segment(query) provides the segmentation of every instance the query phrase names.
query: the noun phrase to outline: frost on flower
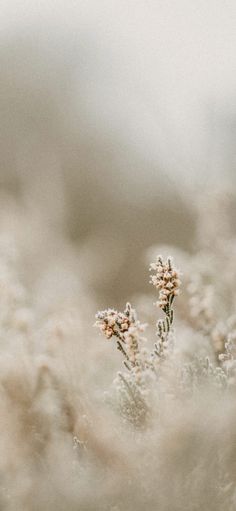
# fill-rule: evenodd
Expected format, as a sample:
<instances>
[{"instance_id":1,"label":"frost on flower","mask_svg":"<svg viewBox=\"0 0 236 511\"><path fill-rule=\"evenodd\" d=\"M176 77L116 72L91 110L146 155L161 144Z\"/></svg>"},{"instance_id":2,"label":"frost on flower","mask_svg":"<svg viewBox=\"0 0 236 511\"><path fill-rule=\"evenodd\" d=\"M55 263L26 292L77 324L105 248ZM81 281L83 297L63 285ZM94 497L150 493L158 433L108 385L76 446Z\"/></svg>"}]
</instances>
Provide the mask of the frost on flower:
<instances>
[{"instance_id":1,"label":"frost on flower","mask_svg":"<svg viewBox=\"0 0 236 511\"><path fill-rule=\"evenodd\" d=\"M179 273L173 266L172 260L169 256L165 262L160 254L157 258L156 262L150 265L150 270L155 272L151 277L151 283L158 289L159 293L159 300L157 304L162 310L166 311L171 305L174 299L179 293L180 282Z\"/></svg>"},{"instance_id":2,"label":"frost on flower","mask_svg":"<svg viewBox=\"0 0 236 511\"><path fill-rule=\"evenodd\" d=\"M127 302L124 312L118 312L113 309L109 309L96 313L96 320L95 324L105 336L108 339L114 336L117 340L117 348L124 354L126 365L129 369L134 366L138 365L139 343L142 339L141 334L145 329L146 325L140 323L137 319L136 311Z\"/></svg>"},{"instance_id":3,"label":"frost on flower","mask_svg":"<svg viewBox=\"0 0 236 511\"><path fill-rule=\"evenodd\" d=\"M164 355L168 350L168 336L173 320L173 310L172 306L174 298L178 294L180 283L178 271L173 266L171 258L164 262L161 256L158 256L157 261L151 265L151 269L157 272L152 277L152 282L159 291L159 305L165 314L165 319L157 322L157 334L159 338L159 342L154 344L154 351L148 352L143 346L145 339L141 336L146 326L138 321L136 311L127 302L124 312L119 312L113 309L108 309L97 313L95 326L97 326L107 339L115 338L117 343L117 347L124 357L124 364L128 372L124 373L120 372L118 378L120 393L125 404L125 415L137 425L144 422L149 414L149 406L147 397L150 393L152 383L157 377L157 372L156 361L160 362Z\"/></svg>"},{"instance_id":4,"label":"frost on flower","mask_svg":"<svg viewBox=\"0 0 236 511\"><path fill-rule=\"evenodd\" d=\"M150 271L154 271L155 273L151 275L151 282L159 292L159 299L156 305L161 308L165 315L165 318L157 321L157 334L159 341L154 346L154 354L159 357L163 357L164 353L168 347L168 339L170 330L173 323L174 312L172 306L175 297L179 294L179 290L181 282L179 276L179 272L173 265L172 259L169 256L165 262L160 254L157 258L156 262L150 265Z\"/></svg>"}]
</instances>

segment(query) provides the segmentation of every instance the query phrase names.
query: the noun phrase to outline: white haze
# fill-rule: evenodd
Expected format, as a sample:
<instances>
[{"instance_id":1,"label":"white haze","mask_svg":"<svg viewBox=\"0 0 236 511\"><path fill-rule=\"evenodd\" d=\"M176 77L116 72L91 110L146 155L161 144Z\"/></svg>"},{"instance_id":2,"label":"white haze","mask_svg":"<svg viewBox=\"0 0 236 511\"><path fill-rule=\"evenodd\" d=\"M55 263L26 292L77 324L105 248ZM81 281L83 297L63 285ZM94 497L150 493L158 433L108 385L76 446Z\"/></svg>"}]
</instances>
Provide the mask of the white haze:
<instances>
[{"instance_id":1,"label":"white haze","mask_svg":"<svg viewBox=\"0 0 236 511\"><path fill-rule=\"evenodd\" d=\"M77 82L87 112L82 129L93 137L103 136L107 144L116 145L116 158L123 158L123 154L133 150L142 161L145 175L145 162L158 167L171 176L171 182L177 183L181 174L190 183L199 181L207 183L211 175L218 176L223 172L231 172L235 162L233 145L236 105L235 92L236 4L232 1L213 0L203 1L182 0L178 1L142 0L60 1L54 2L49 0L38 3L30 1L1 1L1 41L17 34L33 34L46 40L49 47L59 40L56 51L60 54L65 51L67 41L84 48L84 57L73 60L74 72L73 85L71 93L72 109L76 109ZM136 172L132 165L128 170L129 179L143 180L143 171ZM67 54L64 59L74 58ZM151 185L147 193L153 192Z\"/></svg>"}]
</instances>

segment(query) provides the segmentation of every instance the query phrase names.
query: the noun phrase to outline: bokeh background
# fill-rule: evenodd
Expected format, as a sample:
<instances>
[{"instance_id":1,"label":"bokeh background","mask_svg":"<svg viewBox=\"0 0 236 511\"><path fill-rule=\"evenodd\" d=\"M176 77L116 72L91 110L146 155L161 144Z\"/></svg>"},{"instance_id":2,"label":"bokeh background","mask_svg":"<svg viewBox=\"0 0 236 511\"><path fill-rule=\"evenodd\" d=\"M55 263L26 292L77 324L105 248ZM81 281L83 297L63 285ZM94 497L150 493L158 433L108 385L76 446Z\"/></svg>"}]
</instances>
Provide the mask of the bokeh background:
<instances>
[{"instance_id":1,"label":"bokeh background","mask_svg":"<svg viewBox=\"0 0 236 511\"><path fill-rule=\"evenodd\" d=\"M236 87L236 3L232 0L98 0L57 1L1 0L0 53L1 66L0 87L1 136L0 143L0 229L9 251L16 244L18 248L18 270L21 278L36 300L44 294L47 303L91 296L101 307L121 305L133 294L145 291L148 286L148 271L144 271L146 250L153 244L171 244L193 251L196 226L196 209L204 208L205 198L224 186L234 192L235 182Z\"/></svg>"}]
</instances>

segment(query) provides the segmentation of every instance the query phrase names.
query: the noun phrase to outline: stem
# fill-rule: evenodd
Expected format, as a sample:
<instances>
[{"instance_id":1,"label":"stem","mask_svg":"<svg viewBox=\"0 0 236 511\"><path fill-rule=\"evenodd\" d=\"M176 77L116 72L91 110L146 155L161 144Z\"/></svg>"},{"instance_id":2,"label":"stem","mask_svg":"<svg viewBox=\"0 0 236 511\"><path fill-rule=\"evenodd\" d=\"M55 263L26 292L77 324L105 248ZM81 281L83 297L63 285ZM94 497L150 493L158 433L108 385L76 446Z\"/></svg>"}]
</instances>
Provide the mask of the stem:
<instances>
[{"instance_id":1,"label":"stem","mask_svg":"<svg viewBox=\"0 0 236 511\"><path fill-rule=\"evenodd\" d=\"M122 353L126 359L127 360L129 361L129 358L120 341L119 339L117 342L117 349L122 352Z\"/></svg>"}]
</instances>

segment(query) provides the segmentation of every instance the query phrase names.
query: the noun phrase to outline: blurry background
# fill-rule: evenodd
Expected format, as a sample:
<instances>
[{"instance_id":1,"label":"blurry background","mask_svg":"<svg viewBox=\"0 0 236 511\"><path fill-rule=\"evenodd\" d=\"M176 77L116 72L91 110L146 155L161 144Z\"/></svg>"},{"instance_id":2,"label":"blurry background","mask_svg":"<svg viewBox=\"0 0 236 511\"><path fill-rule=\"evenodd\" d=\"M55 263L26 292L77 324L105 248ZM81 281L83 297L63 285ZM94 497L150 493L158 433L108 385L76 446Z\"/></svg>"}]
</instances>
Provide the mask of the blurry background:
<instances>
[{"instance_id":1,"label":"blurry background","mask_svg":"<svg viewBox=\"0 0 236 511\"><path fill-rule=\"evenodd\" d=\"M151 244L168 243L191 250L196 221L195 204L199 207L203 193L210 193L226 181L234 191L236 116L236 3L232 0L178 0L90 0L64 1L1 0L0 53L1 63L0 86L1 136L0 141L0 226L3 237L16 240L19 252L19 269L22 279L36 297L41 289L46 289L51 300L89 293L101 307L122 305L132 294L148 288L148 273L145 269L144 253Z\"/></svg>"}]
</instances>

